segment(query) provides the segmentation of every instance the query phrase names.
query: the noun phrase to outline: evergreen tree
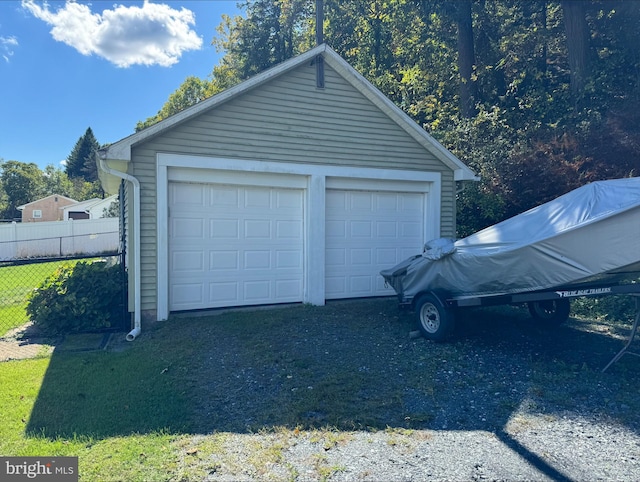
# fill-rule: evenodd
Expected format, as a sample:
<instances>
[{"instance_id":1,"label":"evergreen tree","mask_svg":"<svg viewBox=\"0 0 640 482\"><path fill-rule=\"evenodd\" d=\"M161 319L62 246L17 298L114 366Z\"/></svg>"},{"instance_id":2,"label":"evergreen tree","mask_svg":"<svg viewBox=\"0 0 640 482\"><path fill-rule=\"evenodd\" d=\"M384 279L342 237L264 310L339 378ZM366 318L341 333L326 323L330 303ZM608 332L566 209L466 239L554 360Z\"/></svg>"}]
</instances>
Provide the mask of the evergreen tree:
<instances>
[{"instance_id":1,"label":"evergreen tree","mask_svg":"<svg viewBox=\"0 0 640 482\"><path fill-rule=\"evenodd\" d=\"M89 126L84 135L79 138L67 159L66 168L66 173L70 179L77 178L82 178L89 182L94 182L98 180L97 167L94 154L98 150L100 146L93 133Z\"/></svg>"}]
</instances>

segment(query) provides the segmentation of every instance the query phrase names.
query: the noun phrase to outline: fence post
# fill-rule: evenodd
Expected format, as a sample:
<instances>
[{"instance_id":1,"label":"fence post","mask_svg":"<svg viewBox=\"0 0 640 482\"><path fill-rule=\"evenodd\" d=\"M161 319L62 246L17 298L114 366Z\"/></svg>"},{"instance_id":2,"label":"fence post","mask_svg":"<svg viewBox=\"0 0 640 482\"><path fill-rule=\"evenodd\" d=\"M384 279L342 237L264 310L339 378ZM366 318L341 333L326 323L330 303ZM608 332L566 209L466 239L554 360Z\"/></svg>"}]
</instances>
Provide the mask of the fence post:
<instances>
[{"instance_id":1,"label":"fence post","mask_svg":"<svg viewBox=\"0 0 640 482\"><path fill-rule=\"evenodd\" d=\"M18 245L17 226L17 222L13 221L11 224L13 229L11 230L12 232L12 252L11 259L17 257L18 249Z\"/></svg>"}]
</instances>

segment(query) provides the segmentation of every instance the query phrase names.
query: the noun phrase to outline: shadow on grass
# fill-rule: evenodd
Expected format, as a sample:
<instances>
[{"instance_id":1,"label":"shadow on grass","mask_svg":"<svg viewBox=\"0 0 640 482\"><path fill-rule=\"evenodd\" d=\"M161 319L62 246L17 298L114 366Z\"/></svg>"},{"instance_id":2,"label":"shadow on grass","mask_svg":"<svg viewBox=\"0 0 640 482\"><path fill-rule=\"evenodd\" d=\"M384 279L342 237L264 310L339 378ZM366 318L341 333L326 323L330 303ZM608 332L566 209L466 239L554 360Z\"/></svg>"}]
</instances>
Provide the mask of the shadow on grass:
<instances>
[{"instance_id":1,"label":"shadow on grass","mask_svg":"<svg viewBox=\"0 0 640 482\"><path fill-rule=\"evenodd\" d=\"M116 436L163 431L178 432L189 430L185 410L187 399L173 380L166 376L161 356L142 344L118 353L101 350L91 351L68 349L63 345L58 346L54 351L26 428L26 434L32 436L42 436L53 439L60 438L88 437L100 439Z\"/></svg>"},{"instance_id":2,"label":"shadow on grass","mask_svg":"<svg viewBox=\"0 0 640 482\"><path fill-rule=\"evenodd\" d=\"M623 344L606 332L586 331L576 319L550 333L535 327L522 312L508 308L468 312L460 315L461 335L451 343L437 344L408 336L415 327L410 313L400 312L392 299L332 303L324 307L297 306L278 309L234 312L198 318L175 318L146 330L142 337L121 350L74 353L55 350L27 426L27 434L53 438L85 436L96 438L162 431L180 433L253 432L274 427L309 429L331 427L341 430L383 430L389 427L440 430L483 430L502 435L509 419L525 402L543 413L605 414L637 431L640 408L637 360L627 356L605 374L599 372Z\"/></svg>"}]
</instances>

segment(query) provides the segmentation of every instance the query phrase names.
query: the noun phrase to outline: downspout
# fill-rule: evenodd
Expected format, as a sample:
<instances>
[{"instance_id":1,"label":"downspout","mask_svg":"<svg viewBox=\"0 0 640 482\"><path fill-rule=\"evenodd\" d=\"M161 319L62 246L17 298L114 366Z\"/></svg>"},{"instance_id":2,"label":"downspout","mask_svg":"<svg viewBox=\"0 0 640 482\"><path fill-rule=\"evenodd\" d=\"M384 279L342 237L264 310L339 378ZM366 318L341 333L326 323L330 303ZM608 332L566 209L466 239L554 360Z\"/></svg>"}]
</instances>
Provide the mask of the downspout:
<instances>
[{"instance_id":1,"label":"downspout","mask_svg":"<svg viewBox=\"0 0 640 482\"><path fill-rule=\"evenodd\" d=\"M134 280L134 287L135 291L134 298L134 328L126 336L126 341L133 341L141 332L141 279L140 232L140 183L135 177L123 172L108 167L101 151L98 154L98 160L100 167L104 172L129 182L133 185L134 207L133 229L134 231L134 258L133 262L135 275Z\"/></svg>"}]
</instances>

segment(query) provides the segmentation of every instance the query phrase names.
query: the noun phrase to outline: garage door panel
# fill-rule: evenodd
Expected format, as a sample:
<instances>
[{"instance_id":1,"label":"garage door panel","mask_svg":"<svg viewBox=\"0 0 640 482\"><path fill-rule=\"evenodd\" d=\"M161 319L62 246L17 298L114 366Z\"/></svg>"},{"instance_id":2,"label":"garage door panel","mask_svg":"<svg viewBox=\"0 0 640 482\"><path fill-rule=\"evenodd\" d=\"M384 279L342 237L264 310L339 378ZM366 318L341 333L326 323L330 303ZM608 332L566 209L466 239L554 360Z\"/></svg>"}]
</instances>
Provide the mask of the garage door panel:
<instances>
[{"instance_id":1,"label":"garage door panel","mask_svg":"<svg viewBox=\"0 0 640 482\"><path fill-rule=\"evenodd\" d=\"M413 238L417 238L421 237L423 226L421 223L413 222L399 222L398 224L400 233L403 238L407 238L409 237Z\"/></svg>"},{"instance_id":2,"label":"garage door panel","mask_svg":"<svg viewBox=\"0 0 640 482\"><path fill-rule=\"evenodd\" d=\"M350 233L351 237L358 237L371 238L373 232L372 225L372 221L367 220L365 221L353 221L349 222L349 228L348 232Z\"/></svg>"},{"instance_id":3,"label":"garage door panel","mask_svg":"<svg viewBox=\"0 0 640 482\"><path fill-rule=\"evenodd\" d=\"M197 305L202 303L204 299L204 285L201 283L177 283L172 286L170 290L170 300L175 305L175 309L186 309L193 304Z\"/></svg>"},{"instance_id":4,"label":"garage door panel","mask_svg":"<svg viewBox=\"0 0 640 482\"><path fill-rule=\"evenodd\" d=\"M223 306L227 305L230 306L236 305L240 299L239 292L240 283L236 281L228 281L226 282L215 282L209 284L209 299L214 305Z\"/></svg>"},{"instance_id":5,"label":"garage door panel","mask_svg":"<svg viewBox=\"0 0 640 482\"><path fill-rule=\"evenodd\" d=\"M244 208L270 208L271 206L272 193L270 188L260 188L254 187L253 189L244 189Z\"/></svg>"},{"instance_id":6,"label":"garage door panel","mask_svg":"<svg viewBox=\"0 0 640 482\"><path fill-rule=\"evenodd\" d=\"M302 239L303 233L303 224L301 221L289 220L279 220L275 222L275 231L277 239Z\"/></svg>"},{"instance_id":7,"label":"garage door panel","mask_svg":"<svg viewBox=\"0 0 640 482\"><path fill-rule=\"evenodd\" d=\"M296 191L278 191L275 196L276 200L276 207L279 209L292 209L296 211L302 208L302 199Z\"/></svg>"},{"instance_id":8,"label":"garage door panel","mask_svg":"<svg viewBox=\"0 0 640 482\"><path fill-rule=\"evenodd\" d=\"M173 252L173 264L175 267L176 272L203 272L205 267L204 262L204 251L187 250L189 251L177 251Z\"/></svg>"},{"instance_id":9,"label":"garage door panel","mask_svg":"<svg viewBox=\"0 0 640 482\"><path fill-rule=\"evenodd\" d=\"M302 301L303 287L303 191L299 189L245 186L205 185L194 188L182 183L170 183L170 191L170 292L170 310L195 309L213 307ZM202 261L207 260L203 269L198 273L180 267L181 259L174 253L188 253L188 266L195 266L196 253L200 253ZM191 297L186 293L187 287L201 285L202 296ZM207 199L206 206L199 205L200 199ZM188 219L187 223L174 221Z\"/></svg>"},{"instance_id":10,"label":"garage door panel","mask_svg":"<svg viewBox=\"0 0 640 482\"><path fill-rule=\"evenodd\" d=\"M370 266L372 262L372 248L358 248L350 250L350 260L351 264L355 265Z\"/></svg>"},{"instance_id":11,"label":"garage door panel","mask_svg":"<svg viewBox=\"0 0 640 482\"><path fill-rule=\"evenodd\" d=\"M400 201L398 197L397 193L378 193L375 197L375 205L376 211L381 213L388 212L397 212L399 203Z\"/></svg>"},{"instance_id":12,"label":"garage door panel","mask_svg":"<svg viewBox=\"0 0 640 482\"><path fill-rule=\"evenodd\" d=\"M256 303L267 303L271 299L272 299L270 287L271 283L267 280L257 280L253 281L247 281L243 283L244 293L244 299Z\"/></svg>"},{"instance_id":13,"label":"garage door panel","mask_svg":"<svg viewBox=\"0 0 640 482\"><path fill-rule=\"evenodd\" d=\"M204 223L202 219L186 218L177 217L172 219L172 230L177 238L192 238L203 239L205 231L204 227Z\"/></svg>"},{"instance_id":14,"label":"garage door panel","mask_svg":"<svg viewBox=\"0 0 640 482\"><path fill-rule=\"evenodd\" d=\"M234 250L225 250L223 251L214 251L210 252L209 259L209 270L213 271L218 270L237 270L239 267L238 252Z\"/></svg>"},{"instance_id":15,"label":"garage door panel","mask_svg":"<svg viewBox=\"0 0 640 482\"><path fill-rule=\"evenodd\" d=\"M378 221L376 224L376 233L378 238L390 238L394 241L396 239L398 234L397 231L397 222L393 221Z\"/></svg>"},{"instance_id":16,"label":"garage door panel","mask_svg":"<svg viewBox=\"0 0 640 482\"><path fill-rule=\"evenodd\" d=\"M327 238L346 238L347 232L347 222L343 220L335 220L331 219L326 221L326 234Z\"/></svg>"},{"instance_id":17,"label":"garage door panel","mask_svg":"<svg viewBox=\"0 0 640 482\"><path fill-rule=\"evenodd\" d=\"M393 295L393 290L385 287L379 272L419 252L424 242L424 193L360 191L328 189L326 193L326 249L325 254L326 266L325 291L327 299L388 295Z\"/></svg>"},{"instance_id":18,"label":"garage door panel","mask_svg":"<svg viewBox=\"0 0 640 482\"><path fill-rule=\"evenodd\" d=\"M380 265L392 266L397 263L401 260L397 260L398 256L397 248L376 248L376 264ZM408 256L404 258L401 259L406 259Z\"/></svg>"},{"instance_id":19,"label":"garage door panel","mask_svg":"<svg viewBox=\"0 0 640 482\"><path fill-rule=\"evenodd\" d=\"M275 252L276 263L275 261L275 268L279 270L290 269L294 269L298 270L303 268L303 254L301 250L279 250Z\"/></svg>"},{"instance_id":20,"label":"garage door panel","mask_svg":"<svg viewBox=\"0 0 640 482\"><path fill-rule=\"evenodd\" d=\"M341 295L346 292L346 284L347 278L344 276L328 276L324 279L326 280L325 295L328 299L333 299L340 298Z\"/></svg>"},{"instance_id":21,"label":"garage door panel","mask_svg":"<svg viewBox=\"0 0 640 482\"><path fill-rule=\"evenodd\" d=\"M350 291L354 296L368 296L372 291L372 277L368 275L355 275L348 278Z\"/></svg>"},{"instance_id":22,"label":"garage door panel","mask_svg":"<svg viewBox=\"0 0 640 482\"><path fill-rule=\"evenodd\" d=\"M248 239L270 239L271 235L271 222L268 220L254 219L244 220L244 237Z\"/></svg>"},{"instance_id":23,"label":"garage door panel","mask_svg":"<svg viewBox=\"0 0 640 482\"><path fill-rule=\"evenodd\" d=\"M173 184L171 187L171 194L175 205L180 206L205 206L205 186L194 184Z\"/></svg>"},{"instance_id":24,"label":"garage door panel","mask_svg":"<svg viewBox=\"0 0 640 482\"><path fill-rule=\"evenodd\" d=\"M414 214L418 215L423 212L424 204L424 195L416 193L404 193L398 197L399 204L399 208L403 213L410 214Z\"/></svg>"},{"instance_id":25,"label":"garage door panel","mask_svg":"<svg viewBox=\"0 0 640 482\"><path fill-rule=\"evenodd\" d=\"M209 235L211 238L228 239L232 239L237 240L240 236L240 222L236 219L213 218L209 222Z\"/></svg>"},{"instance_id":26,"label":"garage door panel","mask_svg":"<svg viewBox=\"0 0 640 482\"><path fill-rule=\"evenodd\" d=\"M239 193L237 188L229 186L219 186L214 189L208 189L209 193L209 206L216 206L239 207Z\"/></svg>"},{"instance_id":27,"label":"garage door panel","mask_svg":"<svg viewBox=\"0 0 640 482\"><path fill-rule=\"evenodd\" d=\"M346 263L346 248L326 248L325 261L326 266L344 266Z\"/></svg>"},{"instance_id":28,"label":"garage door panel","mask_svg":"<svg viewBox=\"0 0 640 482\"><path fill-rule=\"evenodd\" d=\"M253 251L249 250L244 252L244 262L243 269L247 270L266 269L272 269L270 251L266 250L258 251Z\"/></svg>"},{"instance_id":29,"label":"garage door panel","mask_svg":"<svg viewBox=\"0 0 640 482\"><path fill-rule=\"evenodd\" d=\"M372 212L373 205L374 201L373 197L373 193L365 192L359 192L355 191L348 194L349 203L351 212L363 212L368 213Z\"/></svg>"}]
</instances>

